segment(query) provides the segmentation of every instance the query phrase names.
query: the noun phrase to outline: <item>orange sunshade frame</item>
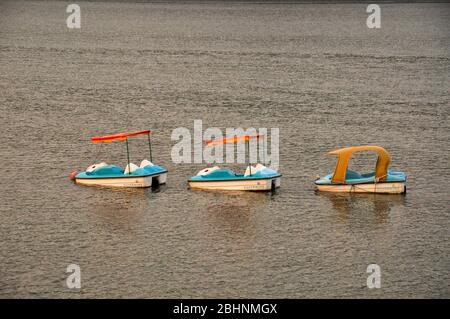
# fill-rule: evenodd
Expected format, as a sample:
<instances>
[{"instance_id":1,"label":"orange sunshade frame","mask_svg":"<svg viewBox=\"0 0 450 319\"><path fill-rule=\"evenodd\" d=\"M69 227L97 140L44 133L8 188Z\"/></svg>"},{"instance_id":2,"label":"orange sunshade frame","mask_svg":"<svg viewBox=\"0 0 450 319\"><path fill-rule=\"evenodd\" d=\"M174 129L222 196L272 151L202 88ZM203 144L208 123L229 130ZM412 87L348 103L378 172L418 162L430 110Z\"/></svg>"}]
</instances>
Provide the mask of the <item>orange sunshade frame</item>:
<instances>
[{"instance_id":1,"label":"orange sunshade frame","mask_svg":"<svg viewBox=\"0 0 450 319\"><path fill-rule=\"evenodd\" d=\"M390 157L388 152L383 148L378 146L372 145L367 145L363 146L349 147L336 150L328 153L329 155L333 155L338 156L338 161L336 166L335 171L332 177L332 183L345 184L346 178L346 174L348 166L349 161L353 153L357 152L370 151L376 152L378 155L378 157L375 169L375 176L376 180L380 181L384 181L387 176L387 172L390 161Z\"/></svg>"},{"instance_id":2,"label":"orange sunshade frame","mask_svg":"<svg viewBox=\"0 0 450 319\"><path fill-rule=\"evenodd\" d=\"M258 140L265 137L263 136L265 135L244 135L242 136L235 136L227 138L221 138L221 139L205 141L207 147L208 146L218 145L231 144L235 144L240 142L249 141L253 139L257 139Z\"/></svg>"},{"instance_id":3,"label":"orange sunshade frame","mask_svg":"<svg viewBox=\"0 0 450 319\"><path fill-rule=\"evenodd\" d=\"M100 136L92 137L91 140L95 145L95 143L104 142L109 143L109 142L125 140L129 137L140 135L147 135L151 134L151 130L141 130L143 131L138 131L132 132L122 133L111 135Z\"/></svg>"}]
</instances>

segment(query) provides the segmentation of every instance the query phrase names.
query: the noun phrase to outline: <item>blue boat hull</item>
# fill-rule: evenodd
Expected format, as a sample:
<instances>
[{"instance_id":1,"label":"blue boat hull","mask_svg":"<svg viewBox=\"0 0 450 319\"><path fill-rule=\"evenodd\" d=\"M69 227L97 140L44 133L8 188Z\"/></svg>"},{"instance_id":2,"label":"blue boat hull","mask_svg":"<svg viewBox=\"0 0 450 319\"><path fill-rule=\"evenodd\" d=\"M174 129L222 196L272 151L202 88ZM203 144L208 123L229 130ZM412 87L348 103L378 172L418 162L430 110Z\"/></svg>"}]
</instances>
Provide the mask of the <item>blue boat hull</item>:
<instances>
[{"instance_id":1,"label":"blue boat hull","mask_svg":"<svg viewBox=\"0 0 450 319\"><path fill-rule=\"evenodd\" d=\"M366 193L398 194L406 193L406 180L407 178L405 173L401 172L388 171L386 178L381 182L375 180L374 173L362 174L348 170L346 176L346 181L342 184L336 184L332 183L332 179L333 173L318 179L315 182L316 189L320 191L335 192Z\"/></svg>"},{"instance_id":2,"label":"blue boat hull","mask_svg":"<svg viewBox=\"0 0 450 319\"><path fill-rule=\"evenodd\" d=\"M244 191L268 191L280 187L281 183L281 175L275 171L268 169L256 173L252 175L237 174L228 169L218 169L207 175L198 175L191 177L188 181L190 188L194 189L217 190Z\"/></svg>"},{"instance_id":3,"label":"blue boat hull","mask_svg":"<svg viewBox=\"0 0 450 319\"><path fill-rule=\"evenodd\" d=\"M125 174L123 170L116 166L112 165L106 165L92 172L81 172L75 176L75 181L77 184L97 186L114 187L150 187L156 184L165 184L167 177L167 170L159 166L155 165L137 169L129 174Z\"/></svg>"}]
</instances>

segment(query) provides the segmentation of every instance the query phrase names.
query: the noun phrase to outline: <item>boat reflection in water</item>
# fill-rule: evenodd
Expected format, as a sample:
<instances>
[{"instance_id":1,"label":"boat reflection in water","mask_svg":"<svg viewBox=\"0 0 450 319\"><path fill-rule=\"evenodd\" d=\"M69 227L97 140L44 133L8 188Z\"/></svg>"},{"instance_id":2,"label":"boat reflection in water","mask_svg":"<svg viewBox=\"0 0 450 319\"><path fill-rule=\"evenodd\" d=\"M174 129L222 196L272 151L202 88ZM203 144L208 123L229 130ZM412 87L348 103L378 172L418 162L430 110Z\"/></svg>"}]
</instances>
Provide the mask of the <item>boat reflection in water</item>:
<instances>
[{"instance_id":1,"label":"boat reflection in water","mask_svg":"<svg viewBox=\"0 0 450 319\"><path fill-rule=\"evenodd\" d=\"M90 204L85 207L89 213L87 216L94 219L93 224L103 224L109 227L113 226L126 227L136 222L142 212L154 210L154 200L158 192L164 192L167 188L166 184L160 185L153 185L147 188L85 188L84 191L84 196L88 197Z\"/></svg>"},{"instance_id":2,"label":"boat reflection in water","mask_svg":"<svg viewBox=\"0 0 450 319\"><path fill-rule=\"evenodd\" d=\"M321 197L326 198L330 201L337 218L341 222L348 222L354 220L359 224L384 224L390 217L390 213L397 207L403 206L405 202L405 196L392 196L385 194L367 194L339 193L316 192L316 195Z\"/></svg>"},{"instance_id":3,"label":"boat reflection in water","mask_svg":"<svg viewBox=\"0 0 450 319\"><path fill-rule=\"evenodd\" d=\"M212 196L207 196L210 202L202 213L204 217L203 224L203 228L204 236L208 238L215 248L208 248L217 254L217 260L224 260L229 261L224 265L216 266L218 267L233 268L233 265L240 264L245 268L250 268L254 267L256 251L260 250L258 243L261 236L265 236L264 232L265 226L270 218L270 214L267 213L267 209L272 197L270 193L254 192L233 192L227 191L222 193L202 192Z\"/></svg>"},{"instance_id":4,"label":"boat reflection in water","mask_svg":"<svg viewBox=\"0 0 450 319\"><path fill-rule=\"evenodd\" d=\"M266 209L268 204L273 196L273 193L268 193L232 191L216 191L213 193L204 192L204 194L208 194L206 208L206 218L213 231L217 230L221 233L225 232L232 233L244 233L248 232L253 233L254 227L260 218L260 214Z\"/></svg>"}]
</instances>

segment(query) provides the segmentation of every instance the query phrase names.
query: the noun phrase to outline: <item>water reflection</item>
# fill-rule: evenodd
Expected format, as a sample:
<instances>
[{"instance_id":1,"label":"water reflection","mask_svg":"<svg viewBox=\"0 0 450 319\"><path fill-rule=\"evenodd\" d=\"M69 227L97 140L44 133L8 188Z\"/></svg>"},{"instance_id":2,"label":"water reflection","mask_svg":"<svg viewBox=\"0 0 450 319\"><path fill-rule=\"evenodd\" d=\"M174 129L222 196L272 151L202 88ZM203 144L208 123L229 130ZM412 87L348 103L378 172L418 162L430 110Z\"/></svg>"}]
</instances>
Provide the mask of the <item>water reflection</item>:
<instances>
[{"instance_id":1,"label":"water reflection","mask_svg":"<svg viewBox=\"0 0 450 319\"><path fill-rule=\"evenodd\" d=\"M404 205L405 201L405 195L373 194L357 194L347 193L343 194L335 193L318 192L317 195L321 197L326 198L331 202L331 205L336 215L337 220L341 222L348 222L348 220L355 216L359 218L379 224L384 224L388 220L390 212L394 207Z\"/></svg>"},{"instance_id":2,"label":"water reflection","mask_svg":"<svg viewBox=\"0 0 450 319\"><path fill-rule=\"evenodd\" d=\"M90 216L95 216L98 221L105 225L113 225L114 227L125 228L129 228L134 222L148 207L148 201L153 199L156 193L164 191L166 185L161 185L161 186L149 188L117 188L95 187L90 187L86 188L90 198L87 207Z\"/></svg>"},{"instance_id":3,"label":"water reflection","mask_svg":"<svg viewBox=\"0 0 450 319\"><path fill-rule=\"evenodd\" d=\"M270 193L236 192L234 193L219 193L208 196L210 200L205 207L205 214L204 231L206 235L215 246L215 250L218 254L217 258L224 258L227 260L244 264L248 264L255 254L255 241L264 226L264 221L267 217L267 208L270 204L272 195Z\"/></svg>"},{"instance_id":4,"label":"water reflection","mask_svg":"<svg viewBox=\"0 0 450 319\"><path fill-rule=\"evenodd\" d=\"M251 192L220 192L218 193L210 193L207 197L208 203L206 206L206 216L208 223L214 233L218 230L222 233L225 232L229 234L239 234L247 238L252 235L258 221L258 213L266 209L273 195L271 193Z\"/></svg>"}]
</instances>

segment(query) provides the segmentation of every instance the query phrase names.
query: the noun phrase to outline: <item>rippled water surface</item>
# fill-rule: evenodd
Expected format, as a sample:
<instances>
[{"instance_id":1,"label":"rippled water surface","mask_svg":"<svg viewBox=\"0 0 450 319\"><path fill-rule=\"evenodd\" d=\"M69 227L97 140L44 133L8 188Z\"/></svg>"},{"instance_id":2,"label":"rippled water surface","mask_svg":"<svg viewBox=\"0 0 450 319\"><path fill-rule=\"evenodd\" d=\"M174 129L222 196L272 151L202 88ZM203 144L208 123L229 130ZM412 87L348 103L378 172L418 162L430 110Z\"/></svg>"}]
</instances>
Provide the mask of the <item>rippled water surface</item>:
<instances>
[{"instance_id":1,"label":"rippled water surface","mask_svg":"<svg viewBox=\"0 0 450 319\"><path fill-rule=\"evenodd\" d=\"M204 4L158 3L150 4L79 2L83 14L81 31L66 28L66 2L0 2L0 85L1 135L0 232L1 239L0 296L7 297L372 297L450 297L449 217L450 9L448 4L382 4L382 29L367 29L365 5L277 4L222 3ZM283 174L282 187L275 193L219 193L187 190L186 179L204 166L197 164L172 164L170 132L179 126L193 130L193 121L201 118L204 127L280 127L280 170ZM113 190L78 186L69 181L68 174L101 160L120 165L126 164L125 144L91 145L90 136L138 129L153 129L155 161L169 169L168 184L158 189ZM333 170L335 160L323 154L338 147L367 144L383 145L392 155L391 168L404 171L409 175L407 196L315 194L312 180ZM81 266L82 290L72 291L65 287L66 267L73 262ZM382 288L369 290L366 286L368 264L378 263L382 271ZM132 162L139 162L146 154L145 141L138 139L131 141ZM374 157L358 157L352 164L357 168L372 168Z\"/></svg>"}]
</instances>

